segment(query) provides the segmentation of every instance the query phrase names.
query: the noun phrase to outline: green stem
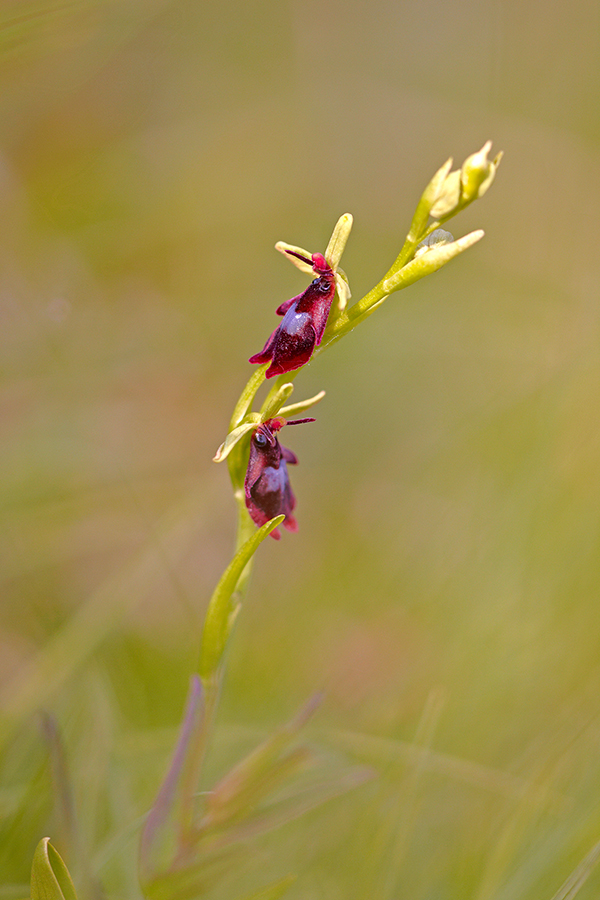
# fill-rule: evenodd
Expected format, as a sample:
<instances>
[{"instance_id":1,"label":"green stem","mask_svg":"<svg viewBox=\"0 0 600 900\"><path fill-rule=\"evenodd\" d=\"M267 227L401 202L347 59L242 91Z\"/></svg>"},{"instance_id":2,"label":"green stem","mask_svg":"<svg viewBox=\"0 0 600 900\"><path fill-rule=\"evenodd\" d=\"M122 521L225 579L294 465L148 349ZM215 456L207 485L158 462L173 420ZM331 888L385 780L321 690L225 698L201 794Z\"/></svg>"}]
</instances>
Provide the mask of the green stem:
<instances>
[{"instance_id":1,"label":"green stem","mask_svg":"<svg viewBox=\"0 0 600 900\"><path fill-rule=\"evenodd\" d=\"M178 844L180 848L185 848L192 843L195 835L195 813L196 797L204 763L208 749L217 707L220 690L221 679L220 674L216 678L203 682L204 700L201 725L198 731L196 740L190 743L191 748L187 764L184 772L181 791L181 812L178 823L179 837Z\"/></svg>"},{"instance_id":2,"label":"green stem","mask_svg":"<svg viewBox=\"0 0 600 900\"><path fill-rule=\"evenodd\" d=\"M331 329L327 329L322 343L315 355L321 352L332 344L351 331L362 321L372 313L388 295L383 288L384 279L390 276L388 271L385 277L362 298L345 311L341 312L335 321Z\"/></svg>"},{"instance_id":3,"label":"green stem","mask_svg":"<svg viewBox=\"0 0 600 900\"><path fill-rule=\"evenodd\" d=\"M414 254L418 245L443 224L457 214L463 207L459 206L450 214L432 222L416 234L412 227L400 253L392 265L380 281L362 298L346 310L342 312L336 317L331 326L327 328L324 339L317 351L317 354L351 331L361 322L374 312L377 307L389 296L390 290L385 287L386 283L404 269L408 268L405 279L396 278L393 290L395 292L409 286L424 275L410 265L414 259Z\"/></svg>"}]
</instances>

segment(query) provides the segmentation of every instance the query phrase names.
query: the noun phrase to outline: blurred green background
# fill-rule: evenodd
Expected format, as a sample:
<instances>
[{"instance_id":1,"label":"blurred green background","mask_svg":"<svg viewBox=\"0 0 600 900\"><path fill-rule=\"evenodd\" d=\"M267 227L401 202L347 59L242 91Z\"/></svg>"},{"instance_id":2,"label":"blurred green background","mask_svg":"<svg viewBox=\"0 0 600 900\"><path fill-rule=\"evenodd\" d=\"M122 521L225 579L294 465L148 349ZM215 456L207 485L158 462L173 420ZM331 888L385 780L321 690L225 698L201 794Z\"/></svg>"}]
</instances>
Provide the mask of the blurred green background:
<instances>
[{"instance_id":1,"label":"blurred green background","mask_svg":"<svg viewBox=\"0 0 600 900\"><path fill-rule=\"evenodd\" d=\"M482 226L487 238L449 267L400 294L297 377L295 399L326 389L315 425L284 435L301 460L293 475L300 532L263 545L231 651L207 786L318 689L326 694L309 734L338 767L357 760L376 769L377 778L252 845L257 858L235 871L217 896L235 897L291 871L299 875L292 898L549 899L600 837L600 427L599 287L600 7L593 1L308 2L173 0L4 1L0 7L0 368L1 386L0 697L4 713L0 839L1 896L24 897L34 845L47 833L77 871L61 833L38 710L51 710L65 737L80 831L90 866L112 896L139 897L134 874L140 816L147 810L164 770L197 654L203 611L232 550L235 513L225 467L211 463L255 354L275 325L274 307L306 286L306 279L271 249L277 239L322 251L339 214L352 211L356 223L343 260L356 300L376 282L395 258L425 182L450 154L458 165L489 138L506 154L492 190L450 226L455 237ZM600 875L592 875L578 897L598 897Z\"/></svg>"}]
</instances>

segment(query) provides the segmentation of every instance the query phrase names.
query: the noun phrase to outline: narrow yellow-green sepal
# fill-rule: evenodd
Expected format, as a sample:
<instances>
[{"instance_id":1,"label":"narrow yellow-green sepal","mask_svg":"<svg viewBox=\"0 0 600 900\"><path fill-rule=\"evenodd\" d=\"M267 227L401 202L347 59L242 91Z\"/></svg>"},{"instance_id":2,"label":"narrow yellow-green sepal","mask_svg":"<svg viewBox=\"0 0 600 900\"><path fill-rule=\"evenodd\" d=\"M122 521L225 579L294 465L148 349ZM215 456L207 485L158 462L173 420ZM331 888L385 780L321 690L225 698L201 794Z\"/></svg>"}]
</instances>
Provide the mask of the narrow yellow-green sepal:
<instances>
[{"instance_id":1,"label":"narrow yellow-green sepal","mask_svg":"<svg viewBox=\"0 0 600 900\"><path fill-rule=\"evenodd\" d=\"M308 399L303 401L283 407L279 411L281 415L287 418L296 415L309 409L321 401L325 396L326 391L320 391L319 393Z\"/></svg>"},{"instance_id":2,"label":"narrow yellow-green sepal","mask_svg":"<svg viewBox=\"0 0 600 900\"><path fill-rule=\"evenodd\" d=\"M313 269L312 262L307 263L288 253L298 253L306 259L311 260L312 254L303 248L280 241L275 244L275 249L283 254L298 268L303 272L307 274L313 274Z\"/></svg>"},{"instance_id":3,"label":"narrow yellow-green sepal","mask_svg":"<svg viewBox=\"0 0 600 900\"><path fill-rule=\"evenodd\" d=\"M294 389L292 383L288 382L278 387L273 393L268 395L260 411L260 419L262 423L275 416L279 413L282 406L291 395Z\"/></svg>"},{"instance_id":4,"label":"narrow yellow-green sepal","mask_svg":"<svg viewBox=\"0 0 600 900\"><path fill-rule=\"evenodd\" d=\"M351 231L353 222L353 217L349 212L341 216L335 226L324 255L326 260L334 271L337 269Z\"/></svg>"},{"instance_id":5,"label":"narrow yellow-green sepal","mask_svg":"<svg viewBox=\"0 0 600 900\"><path fill-rule=\"evenodd\" d=\"M254 413L250 414L251 420L233 429L227 436L225 440L219 447L213 459L216 463L224 461L235 446L246 434L260 423L260 416Z\"/></svg>"},{"instance_id":6,"label":"narrow yellow-green sepal","mask_svg":"<svg viewBox=\"0 0 600 900\"><path fill-rule=\"evenodd\" d=\"M50 842L50 838L46 837L39 842L35 851L32 865L31 880L31 900L77 900L75 889L66 865L56 850Z\"/></svg>"},{"instance_id":7,"label":"narrow yellow-green sepal","mask_svg":"<svg viewBox=\"0 0 600 900\"><path fill-rule=\"evenodd\" d=\"M345 213L339 219L335 226L324 255L327 262L335 272L343 254L353 223L353 216L349 213ZM301 247L278 240L274 248L288 257L293 264L303 272L307 274L313 274L312 253ZM307 262L289 254L298 254L311 262Z\"/></svg>"}]
</instances>

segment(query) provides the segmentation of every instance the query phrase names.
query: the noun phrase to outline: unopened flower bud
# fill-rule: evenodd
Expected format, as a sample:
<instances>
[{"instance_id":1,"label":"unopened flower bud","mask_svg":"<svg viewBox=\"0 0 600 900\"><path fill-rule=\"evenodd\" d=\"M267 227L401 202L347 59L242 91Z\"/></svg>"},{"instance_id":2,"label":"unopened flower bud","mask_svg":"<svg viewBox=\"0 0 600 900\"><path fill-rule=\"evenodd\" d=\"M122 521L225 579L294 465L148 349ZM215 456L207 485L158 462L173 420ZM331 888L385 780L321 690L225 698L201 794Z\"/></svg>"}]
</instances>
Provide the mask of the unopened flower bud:
<instances>
[{"instance_id":1,"label":"unopened flower bud","mask_svg":"<svg viewBox=\"0 0 600 900\"><path fill-rule=\"evenodd\" d=\"M436 202L431 206L430 215L435 219L441 219L447 217L455 210L459 203L461 198L460 170L455 170L448 174L440 188Z\"/></svg>"},{"instance_id":2,"label":"unopened flower bud","mask_svg":"<svg viewBox=\"0 0 600 900\"><path fill-rule=\"evenodd\" d=\"M491 148L491 141L487 141L481 150L467 158L462 167L460 174L462 200L464 204L469 203L483 196L493 181L498 166L502 157L502 153L498 154L494 160L488 160L487 155Z\"/></svg>"}]
</instances>

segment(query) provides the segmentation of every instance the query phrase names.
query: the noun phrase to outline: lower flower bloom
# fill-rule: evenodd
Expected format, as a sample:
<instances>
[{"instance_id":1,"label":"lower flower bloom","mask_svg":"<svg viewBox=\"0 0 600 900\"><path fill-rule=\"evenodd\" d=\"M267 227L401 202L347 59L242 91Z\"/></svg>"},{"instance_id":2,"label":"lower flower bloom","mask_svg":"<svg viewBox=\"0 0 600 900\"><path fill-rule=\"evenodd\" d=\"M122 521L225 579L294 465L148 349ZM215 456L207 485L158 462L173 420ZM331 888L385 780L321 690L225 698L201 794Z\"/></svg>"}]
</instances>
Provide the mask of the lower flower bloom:
<instances>
[{"instance_id":1,"label":"lower flower bloom","mask_svg":"<svg viewBox=\"0 0 600 900\"><path fill-rule=\"evenodd\" d=\"M288 421L282 417L277 417L258 425L251 438L249 461L244 485L246 503L250 516L257 526L261 526L278 515L286 515L282 525L291 532L297 531L297 523L292 513L297 503L290 484L287 464L298 464L297 458L291 450L281 446L277 437L277 432L286 425L292 425L315 421L311 418ZM277 540L281 539L279 529L275 528L270 535Z\"/></svg>"}]
</instances>

